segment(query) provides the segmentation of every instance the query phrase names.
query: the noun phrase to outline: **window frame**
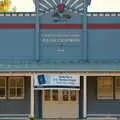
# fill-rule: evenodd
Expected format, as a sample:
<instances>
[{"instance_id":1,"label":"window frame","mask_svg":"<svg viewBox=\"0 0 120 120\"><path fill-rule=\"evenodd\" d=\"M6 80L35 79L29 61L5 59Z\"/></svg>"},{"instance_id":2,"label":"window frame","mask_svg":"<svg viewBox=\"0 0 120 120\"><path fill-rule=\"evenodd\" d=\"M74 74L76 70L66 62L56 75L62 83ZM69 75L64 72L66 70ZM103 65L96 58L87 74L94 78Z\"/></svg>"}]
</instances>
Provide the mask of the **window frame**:
<instances>
[{"instance_id":1,"label":"window frame","mask_svg":"<svg viewBox=\"0 0 120 120\"><path fill-rule=\"evenodd\" d=\"M60 96L59 96L59 90L51 90L51 101L58 102L59 101L59 98ZM54 99L54 96L57 96L57 100ZM56 93L56 92L58 92ZM56 92L55 91L56 91ZM54 93L55 93L55 94Z\"/></svg>"},{"instance_id":2,"label":"window frame","mask_svg":"<svg viewBox=\"0 0 120 120\"><path fill-rule=\"evenodd\" d=\"M43 95L43 100L46 102L62 102L60 103L67 102L78 102L78 96L79 98L78 94L79 95L77 90L74 90L76 91L72 90L65 90L61 89L63 90L55 89L51 89L47 90L44 90L42 91ZM63 97L63 93L65 92L69 93L67 95L68 100L64 100ZM55 95L54 92L55 91L59 92L56 94L58 98L59 99L55 100L53 99L53 95ZM44 99L47 97L45 97L46 95L46 91L49 91L49 100ZM71 99L72 96L71 91L73 91L74 91L75 99L76 100Z\"/></svg>"},{"instance_id":3,"label":"window frame","mask_svg":"<svg viewBox=\"0 0 120 120\"><path fill-rule=\"evenodd\" d=\"M119 83L120 81L120 76L116 76L114 81L115 81L114 84L115 82L114 89L115 93L113 94L115 94L115 98L116 100L120 100L120 95L118 99L117 97L117 89L119 89L119 94L120 92L120 83L119 84L119 88L116 84L116 80L119 80ZM116 79L117 78L119 77L119 79Z\"/></svg>"},{"instance_id":4,"label":"window frame","mask_svg":"<svg viewBox=\"0 0 120 120\"><path fill-rule=\"evenodd\" d=\"M109 100L109 101L113 100L118 101L116 100L120 100L120 96L118 99L116 96L116 78L119 77L120 77L120 76L97 76L96 79L96 100L100 100L101 102L101 100L108 101ZM112 77L113 79L113 83L112 81L113 85L113 91L112 89L113 93L113 98L112 99L106 99L102 98L104 99L99 99L98 96L98 77ZM120 90L120 85L119 88ZM120 94L120 91L119 92Z\"/></svg>"},{"instance_id":5,"label":"window frame","mask_svg":"<svg viewBox=\"0 0 120 120\"><path fill-rule=\"evenodd\" d=\"M70 100L70 91L68 90L62 90L61 93L61 98L62 102L69 102ZM67 99L66 100L66 98L67 98Z\"/></svg>"},{"instance_id":6,"label":"window frame","mask_svg":"<svg viewBox=\"0 0 120 120\"><path fill-rule=\"evenodd\" d=\"M8 77L8 96L7 94L8 99L24 99L25 93L25 81L24 77L18 77L14 76L16 77ZM17 83L17 79L18 80L20 80L18 79L23 80L23 84L21 88L20 86L18 87L16 83L16 86L14 87L10 87L10 80L14 80L12 79L16 80ZM11 88L15 88L15 94L17 94L13 97L10 96L10 90ZM22 96L19 96L18 98L17 93L17 89L20 88L22 89Z\"/></svg>"},{"instance_id":7,"label":"window frame","mask_svg":"<svg viewBox=\"0 0 120 120\"><path fill-rule=\"evenodd\" d=\"M97 100L113 100L114 98L114 83L113 85L114 78L111 76L98 76L97 79ZM112 88L112 93L110 94L112 94L111 98L110 98L106 96L106 99L104 95L102 99L102 96L100 99L99 93L100 95L99 90L100 87L99 80L103 80L104 82L105 79L109 79L108 78L112 78L112 87L111 90ZM110 79L110 80L111 80L111 79Z\"/></svg>"},{"instance_id":8,"label":"window frame","mask_svg":"<svg viewBox=\"0 0 120 120\"><path fill-rule=\"evenodd\" d=\"M69 91L70 96L69 94L70 99L69 97L70 101L74 101L72 102L77 101L77 95L78 97L77 92L76 90L71 90L73 91ZM74 93L74 94L73 95L73 93Z\"/></svg>"},{"instance_id":9,"label":"window frame","mask_svg":"<svg viewBox=\"0 0 120 120\"><path fill-rule=\"evenodd\" d=\"M5 81L5 87L4 85L5 91L5 96L4 97L0 97L0 100L7 99L7 77L0 76L0 79L4 79ZM0 86L0 88L4 88L2 87Z\"/></svg>"},{"instance_id":10,"label":"window frame","mask_svg":"<svg viewBox=\"0 0 120 120\"><path fill-rule=\"evenodd\" d=\"M49 90L44 90L42 91L43 95L43 98L45 102L47 102L51 101L51 90L47 89ZM46 100L46 98L47 98L47 99Z\"/></svg>"}]
</instances>

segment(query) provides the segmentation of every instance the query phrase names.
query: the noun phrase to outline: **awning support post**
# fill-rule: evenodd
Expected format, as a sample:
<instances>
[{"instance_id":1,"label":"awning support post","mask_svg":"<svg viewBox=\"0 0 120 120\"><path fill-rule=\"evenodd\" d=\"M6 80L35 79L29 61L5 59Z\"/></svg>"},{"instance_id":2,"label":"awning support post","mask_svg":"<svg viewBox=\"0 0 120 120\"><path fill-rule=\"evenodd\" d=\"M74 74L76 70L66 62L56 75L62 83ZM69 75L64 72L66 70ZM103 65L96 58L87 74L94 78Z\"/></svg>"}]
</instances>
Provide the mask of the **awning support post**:
<instances>
[{"instance_id":1,"label":"awning support post","mask_svg":"<svg viewBox=\"0 0 120 120\"><path fill-rule=\"evenodd\" d=\"M31 83L31 91L30 104L30 111L31 117L34 117L34 77L35 76L31 75L31 81L30 79Z\"/></svg>"},{"instance_id":2,"label":"awning support post","mask_svg":"<svg viewBox=\"0 0 120 120\"><path fill-rule=\"evenodd\" d=\"M83 76L83 118L86 118L87 116L87 76Z\"/></svg>"}]
</instances>

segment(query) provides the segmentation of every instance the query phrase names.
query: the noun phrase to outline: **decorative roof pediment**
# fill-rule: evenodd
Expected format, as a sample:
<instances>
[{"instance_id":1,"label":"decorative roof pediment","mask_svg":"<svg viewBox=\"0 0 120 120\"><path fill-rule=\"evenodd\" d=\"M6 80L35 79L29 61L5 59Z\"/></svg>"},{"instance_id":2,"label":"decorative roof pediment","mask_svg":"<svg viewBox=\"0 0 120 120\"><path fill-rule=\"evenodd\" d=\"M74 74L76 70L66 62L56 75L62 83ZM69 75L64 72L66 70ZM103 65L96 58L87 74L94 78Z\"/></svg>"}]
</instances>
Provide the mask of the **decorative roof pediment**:
<instances>
[{"instance_id":1,"label":"decorative roof pediment","mask_svg":"<svg viewBox=\"0 0 120 120\"><path fill-rule=\"evenodd\" d=\"M57 14L62 15L64 13L67 13L64 15L66 15L65 17L69 18L70 16L66 14L68 13L66 12L83 14L84 7L90 5L91 0L86 0L88 1L82 0L38 0L38 3L35 3L39 5L36 5L39 15L47 14L48 13L53 12L57 13L54 15L57 16Z\"/></svg>"}]
</instances>

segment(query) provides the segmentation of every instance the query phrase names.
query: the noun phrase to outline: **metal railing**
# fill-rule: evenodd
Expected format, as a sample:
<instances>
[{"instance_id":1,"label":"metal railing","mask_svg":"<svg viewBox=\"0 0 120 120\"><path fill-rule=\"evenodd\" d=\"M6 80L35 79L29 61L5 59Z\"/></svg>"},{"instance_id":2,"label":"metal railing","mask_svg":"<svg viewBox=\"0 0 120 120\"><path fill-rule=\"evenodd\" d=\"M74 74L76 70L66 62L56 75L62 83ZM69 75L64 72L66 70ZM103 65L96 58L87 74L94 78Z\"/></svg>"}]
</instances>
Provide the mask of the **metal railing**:
<instances>
[{"instance_id":1,"label":"metal railing","mask_svg":"<svg viewBox=\"0 0 120 120\"><path fill-rule=\"evenodd\" d=\"M36 16L36 12L0 12L0 16ZM112 16L118 16L119 17L120 16L120 12L89 12L88 11L87 16L101 16L99 17L107 16L105 17Z\"/></svg>"},{"instance_id":2,"label":"metal railing","mask_svg":"<svg viewBox=\"0 0 120 120\"><path fill-rule=\"evenodd\" d=\"M36 13L34 12L0 12L0 16L36 16Z\"/></svg>"}]
</instances>

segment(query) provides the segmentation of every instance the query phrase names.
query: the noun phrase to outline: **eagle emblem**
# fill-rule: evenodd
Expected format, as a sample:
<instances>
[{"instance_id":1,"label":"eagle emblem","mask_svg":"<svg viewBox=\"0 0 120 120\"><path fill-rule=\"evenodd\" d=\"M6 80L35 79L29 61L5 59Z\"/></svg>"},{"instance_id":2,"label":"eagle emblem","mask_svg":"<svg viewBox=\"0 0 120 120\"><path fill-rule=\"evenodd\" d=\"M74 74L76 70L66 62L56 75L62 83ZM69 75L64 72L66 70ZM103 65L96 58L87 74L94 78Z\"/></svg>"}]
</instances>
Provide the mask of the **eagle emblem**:
<instances>
[{"instance_id":1,"label":"eagle emblem","mask_svg":"<svg viewBox=\"0 0 120 120\"><path fill-rule=\"evenodd\" d=\"M71 16L69 11L68 10L65 6L65 4L58 4L55 10L54 11L53 15L51 16L54 18L54 22L57 22L55 23L60 22L65 22L73 17Z\"/></svg>"}]
</instances>

